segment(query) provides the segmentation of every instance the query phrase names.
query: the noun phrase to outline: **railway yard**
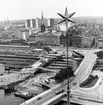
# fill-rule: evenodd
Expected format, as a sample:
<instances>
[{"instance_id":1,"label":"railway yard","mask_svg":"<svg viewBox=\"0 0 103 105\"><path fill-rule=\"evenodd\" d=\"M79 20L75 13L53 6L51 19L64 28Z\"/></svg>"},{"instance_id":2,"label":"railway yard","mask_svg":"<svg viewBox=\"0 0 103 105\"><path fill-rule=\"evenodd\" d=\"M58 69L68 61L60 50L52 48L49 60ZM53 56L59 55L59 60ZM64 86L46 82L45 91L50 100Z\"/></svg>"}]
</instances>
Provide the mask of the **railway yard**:
<instances>
[{"instance_id":1,"label":"railway yard","mask_svg":"<svg viewBox=\"0 0 103 105\"><path fill-rule=\"evenodd\" d=\"M1 64L5 64L5 72L0 77L0 88L1 90L5 90L5 94L12 93L13 96L24 100L18 104L20 105L54 105L59 104L59 102L67 103L67 97L66 93L67 89L67 71L68 69L70 85L69 83L70 89L70 100L71 104L76 105L74 104L87 105L92 105L90 104L98 105L102 105L103 103L103 95L102 91L103 85L102 81L103 79L103 59L99 57L94 53L101 51L98 49L69 49L68 56L69 54L68 65L69 63L69 67L67 70L67 59L66 52L65 48L63 49L59 49L55 52L57 53L52 52L45 56L34 56L29 54L25 55L21 54L21 55L2 53L0 55L0 62ZM15 105L18 105L16 102Z\"/></svg>"},{"instance_id":2,"label":"railway yard","mask_svg":"<svg viewBox=\"0 0 103 105\"><path fill-rule=\"evenodd\" d=\"M3 13L3 18L1 14L0 31L0 105L103 105L103 25L102 8L98 9L102 3L97 1L90 2L84 0L83 2L79 1L75 2L75 1L70 2L66 1L61 2L57 1L51 1L51 3L46 1L40 2L42 1L36 1L38 2L33 1L13 2L14 1L6 2L1 2L2 6L1 5L1 10ZM58 18L55 14L53 18L51 15L57 10L61 10L64 3L68 4L65 10L65 14L57 12ZM37 14L42 6L41 17ZM69 11L73 10L73 13L69 13L67 7L69 6ZM78 14L75 15L77 10ZM45 17L43 12L43 11L45 12Z\"/></svg>"}]
</instances>

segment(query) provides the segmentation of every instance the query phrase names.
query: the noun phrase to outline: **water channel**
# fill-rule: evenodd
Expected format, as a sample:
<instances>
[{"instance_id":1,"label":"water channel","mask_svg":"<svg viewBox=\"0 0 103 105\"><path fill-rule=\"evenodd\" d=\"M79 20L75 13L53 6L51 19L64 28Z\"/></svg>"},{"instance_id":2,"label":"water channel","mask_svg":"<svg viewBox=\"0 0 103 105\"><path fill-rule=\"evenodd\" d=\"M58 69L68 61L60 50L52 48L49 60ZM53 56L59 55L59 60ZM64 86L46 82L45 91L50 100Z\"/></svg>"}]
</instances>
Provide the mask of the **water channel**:
<instances>
[{"instance_id":1,"label":"water channel","mask_svg":"<svg viewBox=\"0 0 103 105\"><path fill-rule=\"evenodd\" d=\"M25 100L18 97L15 97L13 93L7 93L9 94L5 93L5 90L0 90L0 105L18 105L24 102Z\"/></svg>"}]
</instances>

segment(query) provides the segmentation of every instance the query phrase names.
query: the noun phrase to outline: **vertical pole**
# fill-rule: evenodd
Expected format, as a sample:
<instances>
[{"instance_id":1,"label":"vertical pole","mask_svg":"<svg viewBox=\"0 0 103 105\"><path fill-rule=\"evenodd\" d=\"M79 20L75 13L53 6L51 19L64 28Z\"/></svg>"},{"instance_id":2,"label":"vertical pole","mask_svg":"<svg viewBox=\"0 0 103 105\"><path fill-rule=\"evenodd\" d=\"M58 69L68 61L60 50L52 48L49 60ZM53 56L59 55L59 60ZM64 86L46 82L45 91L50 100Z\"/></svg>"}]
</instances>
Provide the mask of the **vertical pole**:
<instances>
[{"instance_id":1,"label":"vertical pole","mask_svg":"<svg viewBox=\"0 0 103 105\"><path fill-rule=\"evenodd\" d=\"M71 14L68 14L67 7L66 7L65 11L65 15L59 14L58 12L58 16L59 15L64 19L62 21L57 24L59 24L65 22L66 28L66 40L67 54L67 105L70 105L70 96L69 98L70 93L69 82L69 75L68 62L68 22L70 22L74 23L73 20L72 22L70 18L75 14L75 12Z\"/></svg>"},{"instance_id":2,"label":"vertical pole","mask_svg":"<svg viewBox=\"0 0 103 105\"><path fill-rule=\"evenodd\" d=\"M66 41L67 53L67 105L70 105L70 99L69 92L70 94L69 85L69 77L68 64L68 30L66 30Z\"/></svg>"}]
</instances>

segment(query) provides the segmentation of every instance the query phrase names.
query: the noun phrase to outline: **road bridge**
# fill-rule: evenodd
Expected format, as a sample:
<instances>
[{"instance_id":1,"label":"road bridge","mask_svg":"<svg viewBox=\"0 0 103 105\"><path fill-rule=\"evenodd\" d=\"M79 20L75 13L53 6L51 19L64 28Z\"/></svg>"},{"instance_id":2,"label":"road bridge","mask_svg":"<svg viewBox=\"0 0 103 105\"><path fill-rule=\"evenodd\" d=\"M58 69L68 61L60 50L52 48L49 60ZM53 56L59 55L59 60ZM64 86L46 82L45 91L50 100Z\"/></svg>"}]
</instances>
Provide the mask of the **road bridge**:
<instances>
[{"instance_id":1,"label":"road bridge","mask_svg":"<svg viewBox=\"0 0 103 105\"><path fill-rule=\"evenodd\" d=\"M53 105L54 103L58 103L58 99L60 102L61 98L63 98L65 96L67 89L67 80L65 80L65 81L61 83L56 85L50 89L40 94L35 97L34 97L27 101L21 104L22 105L45 105L43 104L48 105ZM84 59L83 60L77 69L75 73L75 75L74 79L70 81L70 87L72 90L76 88L74 87L79 88L77 87L78 85L76 84L79 84L85 80L86 79L87 79L91 72L94 64L97 58L97 56L95 54L94 55L92 51L85 51L84 53L82 52L84 56ZM72 95L72 92L71 93Z\"/></svg>"}]
</instances>

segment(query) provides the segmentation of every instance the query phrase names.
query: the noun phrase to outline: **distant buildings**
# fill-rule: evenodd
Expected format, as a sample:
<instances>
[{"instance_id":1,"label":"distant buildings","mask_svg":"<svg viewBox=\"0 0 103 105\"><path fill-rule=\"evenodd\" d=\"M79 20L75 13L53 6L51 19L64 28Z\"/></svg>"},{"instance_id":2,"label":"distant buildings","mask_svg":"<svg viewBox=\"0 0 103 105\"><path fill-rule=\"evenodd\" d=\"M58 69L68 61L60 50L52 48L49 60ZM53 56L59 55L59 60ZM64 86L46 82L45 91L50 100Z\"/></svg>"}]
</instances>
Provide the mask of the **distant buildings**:
<instances>
[{"instance_id":1,"label":"distant buildings","mask_svg":"<svg viewBox=\"0 0 103 105\"><path fill-rule=\"evenodd\" d=\"M30 33L29 35L29 30L25 29L18 30L20 31L20 35L19 33L18 38L24 39L25 40L29 39Z\"/></svg>"},{"instance_id":2,"label":"distant buildings","mask_svg":"<svg viewBox=\"0 0 103 105\"><path fill-rule=\"evenodd\" d=\"M28 30L26 29L17 29L11 28L11 29L3 31L1 34L2 34L2 38L7 39L16 39L14 38L18 39L22 39L27 40L29 38L29 34L30 35Z\"/></svg>"},{"instance_id":3,"label":"distant buildings","mask_svg":"<svg viewBox=\"0 0 103 105\"><path fill-rule=\"evenodd\" d=\"M69 46L80 47L90 48L94 46L95 43L94 38L90 37L85 37L77 35L73 35L75 36L68 36L68 41ZM60 40L60 45L66 46L67 44L66 45L67 37L67 36L61 35Z\"/></svg>"},{"instance_id":4,"label":"distant buildings","mask_svg":"<svg viewBox=\"0 0 103 105\"><path fill-rule=\"evenodd\" d=\"M0 37L1 35L4 40L7 39L22 39L27 40L28 39L30 34L29 35L29 30L27 29L25 29L24 24L24 20L23 22L17 21L13 21L9 22L5 22L2 32L0 32ZM29 22L28 21L28 23L29 23Z\"/></svg>"},{"instance_id":5,"label":"distant buildings","mask_svg":"<svg viewBox=\"0 0 103 105\"><path fill-rule=\"evenodd\" d=\"M41 24L43 24L47 27L54 27L54 19L52 18L47 18L49 19L43 18L44 19L37 18L35 19L27 19L25 22L25 28L40 28L41 26Z\"/></svg>"},{"instance_id":6,"label":"distant buildings","mask_svg":"<svg viewBox=\"0 0 103 105\"><path fill-rule=\"evenodd\" d=\"M36 27L36 20L34 19L27 19L25 22L25 28L32 28Z\"/></svg>"},{"instance_id":7,"label":"distant buildings","mask_svg":"<svg viewBox=\"0 0 103 105\"><path fill-rule=\"evenodd\" d=\"M59 32L51 33L53 32L43 32L45 33L41 33L33 35L30 36L29 39L30 42L35 42L33 43L38 42L40 42L38 41L45 43L47 45L60 45L60 39L61 33Z\"/></svg>"},{"instance_id":8,"label":"distant buildings","mask_svg":"<svg viewBox=\"0 0 103 105\"><path fill-rule=\"evenodd\" d=\"M44 24L41 24L41 31L42 33L46 31L45 26Z\"/></svg>"},{"instance_id":9,"label":"distant buildings","mask_svg":"<svg viewBox=\"0 0 103 105\"><path fill-rule=\"evenodd\" d=\"M103 39L98 39L96 45L97 48L103 48Z\"/></svg>"}]
</instances>

